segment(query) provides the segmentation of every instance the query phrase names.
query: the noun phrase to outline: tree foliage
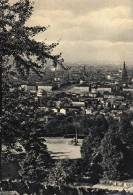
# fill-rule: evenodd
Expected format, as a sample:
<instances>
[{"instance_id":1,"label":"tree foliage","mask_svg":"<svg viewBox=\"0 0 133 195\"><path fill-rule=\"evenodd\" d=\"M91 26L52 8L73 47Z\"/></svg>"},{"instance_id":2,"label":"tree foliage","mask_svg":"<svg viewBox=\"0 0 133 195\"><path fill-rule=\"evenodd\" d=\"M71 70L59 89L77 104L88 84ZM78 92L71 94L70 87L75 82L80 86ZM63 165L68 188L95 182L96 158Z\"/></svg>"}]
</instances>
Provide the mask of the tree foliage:
<instances>
[{"instance_id":1,"label":"tree foliage","mask_svg":"<svg viewBox=\"0 0 133 195\"><path fill-rule=\"evenodd\" d=\"M6 144L11 145L17 141L17 139L21 139L23 140L27 139L30 133L31 132L36 129L37 130L41 129L40 128L39 124L38 111L38 106L37 102L35 102L34 96L25 92L25 91L16 87L11 90L12 91L9 90L6 94L3 99L3 114L1 118L2 134L2 140L3 144L8 145Z\"/></svg>"},{"instance_id":2,"label":"tree foliage","mask_svg":"<svg viewBox=\"0 0 133 195\"><path fill-rule=\"evenodd\" d=\"M2 104L2 117L1 122L3 130L3 136L9 138L12 133L16 134L17 131L23 128L23 130L28 130L24 123L28 124L30 130L30 123L32 123L27 120L32 120L28 115L34 114L35 103L33 103L34 99L20 90L14 81L20 77L22 78L25 77L27 78L30 72L33 71L40 75L49 61L50 60L52 61L53 65L57 66L57 63L62 63L62 60L60 58L60 54L56 55L52 54L53 49L58 45L53 43L49 45L43 42L37 42L33 37L40 32L44 32L47 28L38 26L30 27L26 26L26 23L32 14L33 10L33 5L29 0L25 0L19 1L14 4L10 4L8 0L1 0L0 3L0 57L0 62L1 84ZM21 121L23 117L23 120L25 115L25 121Z\"/></svg>"},{"instance_id":3,"label":"tree foliage","mask_svg":"<svg viewBox=\"0 0 133 195\"><path fill-rule=\"evenodd\" d=\"M49 45L43 42L37 42L33 37L40 32L44 32L47 28L38 26L30 27L26 26L26 23L32 14L33 10L33 4L28 0L17 1L15 4L10 4L8 0L1 0L0 3L0 58L0 69L1 79L0 86L2 97L1 107L2 115L1 122L2 126L3 138L5 143L9 141L11 142L22 129L26 132L29 132L28 128L31 129L31 121L35 120L34 115L36 106L33 98L18 89L18 87L15 82L19 77L23 78L27 78L31 70L40 75L43 72L46 65L50 60L56 67L57 63L62 63L62 60L60 58L60 54L56 55L52 54L53 49L58 45L53 43Z\"/></svg>"},{"instance_id":4,"label":"tree foliage","mask_svg":"<svg viewBox=\"0 0 133 195\"><path fill-rule=\"evenodd\" d=\"M121 116L119 121L112 118L108 119L109 129L103 135L99 134L99 128L95 129L93 133L88 135L84 140L81 149L81 153L84 161L84 165L86 171L85 174L89 175L87 176L93 175L93 177L96 173L96 172L101 174L98 176L101 176L106 179L111 179L120 180L125 179L132 178L133 174L133 170L132 166L133 162L133 127L131 123L132 119L132 115L128 113L123 113Z\"/></svg>"},{"instance_id":5,"label":"tree foliage","mask_svg":"<svg viewBox=\"0 0 133 195\"><path fill-rule=\"evenodd\" d=\"M55 165L54 165L52 169L49 173L48 180L48 184L50 185L57 186L61 186L69 184L71 184L76 181L79 177L80 173L80 166L81 166L79 161L71 162L73 161L65 160L61 160L57 161Z\"/></svg>"},{"instance_id":6,"label":"tree foliage","mask_svg":"<svg viewBox=\"0 0 133 195\"><path fill-rule=\"evenodd\" d=\"M29 0L23 0L11 5L8 0L1 0L0 5L1 14L0 21L0 49L1 47L0 54L0 63L2 64L4 60L8 58L10 61L12 58L13 64L14 66L21 75L22 76L28 75L30 70L32 70L37 73L40 73L46 65L50 59L56 67L57 64L62 62L61 58L60 60L60 55L53 55L52 53L53 49L58 45L53 43L48 45L46 43L42 42L37 42L34 38L34 36L40 32L44 32L47 28L38 26L30 27L26 26L26 23L32 14L33 10L33 6ZM8 66L8 69L13 67Z\"/></svg>"},{"instance_id":7,"label":"tree foliage","mask_svg":"<svg viewBox=\"0 0 133 195\"><path fill-rule=\"evenodd\" d=\"M122 165L124 158L121 146L121 142L117 133L117 132L116 132L111 131L107 132L103 139L101 143L100 149L101 149L102 160L101 164L103 169L103 177L107 179L113 179L117 180L121 179L122 175L121 175L123 170L122 169Z\"/></svg>"},{"instance_id":8,"label":"tree foliage","mask_svg":"<svg viewBox=\"0 0 133 195\"><path fill-rule=\"evenodd\" d=\"M36 134L36 132L33 132L30 136L29 141L25 143L26 155L25 159L21 162L19 163L21 168L20 171L20 175L21 175L23 179L32 181L33 182L44 182L46 179L47 174L48 176L48 168L50 165L50 158L51 160L49 153L47 152L47 148L45 143L45 139L42 137Z\"/></svg>"},{"instance_id":9,"label":"tree foliage","mask_svg":"<svg viewBox=\"0 0 133 195\"><path fill-rule=\"evenodd\" d=\"M101 173L100 161L101 159L99 148L99 147L101 140L100 136L97 134L90 132L88 136L84 139L81 148L81 153L83 160L84 169L83 170L83 175L89 177L92 182L97 182L100 177Z\"/></svg>"},{"instance_id":10,"label":"tree foliage","mask_svg":"<svg viewBox=\"0 0 133 195\"><path fill-rule=\"evenodd\" d=\"M40 176L40 173L45 166L49 155L48 155L46 146L43 139L43 145L38 132L40 130L38 110L37 108L38 106L34 96L25 92L19 88L19 84L18 82L19 78L26 80L31 72L35 72L37 74L41 76L45 69L46 65L50 63L55 66L59 63L62 64L61 54L57 54L57 55L53 53L54 48L59 44L57 43L46 44L45 42L40 42L35 40L35 35L48 29L47 27L33 26L35 27L25 25L31 16L33 11L33 4L28 0L18 0L16 3L12 4L7 0L1 0L0 3L0 98L3 101L0 101L0 121L2 133L2 140L3 144L13 147L18 139L24 146L26 150L27 154L25 159L21 166L23 174L27 173L27 177L29 174L29 180L34 174L36 179L39 171ZM42 171L42 175L45 174L45 167L43 173Z\"/></svg>"}]
</instances>

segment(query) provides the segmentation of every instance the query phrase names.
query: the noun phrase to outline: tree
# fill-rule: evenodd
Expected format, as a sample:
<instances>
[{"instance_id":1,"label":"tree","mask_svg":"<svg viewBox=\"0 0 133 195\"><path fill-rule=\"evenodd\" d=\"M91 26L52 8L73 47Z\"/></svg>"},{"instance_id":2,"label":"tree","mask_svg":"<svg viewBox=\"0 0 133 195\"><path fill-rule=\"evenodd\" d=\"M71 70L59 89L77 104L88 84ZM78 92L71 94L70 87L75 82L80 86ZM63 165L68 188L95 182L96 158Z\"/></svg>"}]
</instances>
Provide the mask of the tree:
<instances>
[{"instance_id":1,"label":"tree","mask_svg":"<svg viewBox=\"0 0 133 195\"><path fill-rule=\"evenodd\" d=\"M35 96L27 93L23 90L19 89L16 87L12 89L12 91L9 90L8 93L4 94L3 105L3 114L1 118L2 134L2 141L4 145L13 146L14 143L19 139L23 140L27 140L28 137L31 131L33 131L33 129L40 130L39 117L37 116L38 112L38 104L39 103L35 102Z\"/></svg>"},{"instance_id":2,"label":"tree","mask_svg":"<svg viewBox=\"0 0 133 195\"><path fill-rule=\"evenodd\" d=\"M20 175L21 175L23 179L34 182L38 183L43 182L45 181L48 174L48 169L50 165L50 161L51 159L49 153L47 152L47 148L45 143L45 139L42 137L36 134L36 132L33 132L33 134L29 134L32 136L29 139L29 141L25 143L26 155L25 159L21 162L19 163L21 168L20 171Z\"/></svg>"},{"instance_id":3,"label":"tree","mask_svg":"<svg viewBox=\"0 0 133 195\"><path fill-rule=\"evenodd\" d=\"M79 180L80 170L80 162L78 161L72 162L69 160L60 160L58 161L57 161L55 165L54 165L52 169L49 173L48 180L48 185L59 186L61 186L69 184L73 184L73 182L77 180L78 178Z\"/></svg>"},{"instance_id":4,"label":"tree","mask_svg":"<svg viewBox=\"0 0 133 195\"><path fill-rule=\"evenodd\" d=\"M11 79L14 76L18 78L19 76L26 79L31 71L33 71L39 75L43 72L45 67L50 59L56 67L57 63L62 63L62 60L60 59L60 55L52 55L53 50L57 44L53 44L47 45L43 42L38 42L34 40L34 36L38 33L47 29L46 27L34 26L36 27L27 27L25 24L30 17L33 11L33 7L29 0L25 0L19 1L11 6L8 0L0 0L0 8L1 12L0 17L0 80L0 93L3 100L4 101L6 95L8 95L9 91L14 85ZM2 107L6 105L1 101L1 107L0 112L4 117L5 113L2 111ZM6 122L6 116L5 119Z\"/></svg>"},{"instance_id":5,"label":"tree","mask_svg":"<svg viewBox=\"0 0 133 195\"><path fill-rule=\"evenodd\" d=\"M132 168L133 160L133 127L131 123L133 117L132 113L128 112L124 112L121 117L120 119L119 130L118 132L124 149L123 154L124 152L125 157L124 161L125 171L127 173L127 177L132 177L133 175L133 166Z\"/></svg>"},{"instance_id":6,"label":"tree","mask_svg":"<svg viewBox=\"0 0 133 195\"><path fill-rule=\"evenodd\" d=\"M131 124L131 119L129 115L130 114L125 113L124 112L120 118L120 122L117 121L111 124L109 130L105 135L101 143L100 149L102 158L102 162L101 163L103 170L104 174L102 175L107 179L111 179L120 180L125 179L132 178L133 174L133 170L132 166L133 162L133 128Z\"/></svg>"},{"instance_id":7,"label":"tree","mask_svg":"<svg viewBox=\"0 0 133 195\"><path fill-rule=\"evenodd\" d=\"M30 69L39 74L46 65L49 60L53 60L52 61L56 67L58 62L63 62L59 60L60 56L61 55L52 55L51 53L56 46L57 44L51 43L53 44L47 45L43 42L39 42L35 41L33 37L37 34L42 31L44 31L48 28L39 26L31 27L27 27L25 24L32 14L33 10L33 7L29 0L22 0L12 5L9 4L8 0L2 0L0 3L1 14L0 23L1 21L0 32L0 41L1 39L0 45L1 43L0 61L1 67L3 64L4 60L8 58L9 60L12 56L12 61L14 62L14 66L21 75L24 76L29 73Z\"/></svg>"},{"instance_id":8,"label":"tree","mask_svg":"<svg viewBox=\"0 0 133 195\"><path fill-rule=\"evenodd\" d=\"M103 139L101 143L100 149L101 149L102 160L101 164L103 169L103 178L108 179L112 179L117 180L121 179L122 175L122 163L124 158L123 153L121 149L121 142L119 138L119 136L116 132L112 131L108 131Z\"/></svg>"},{"instance_id":9,"label":"tree","mask_svg":"<svg viewBox=\"0 0 133 195\"><path fill-rule=\"evenodd\" d=\"M104 137L105 132L107 132L108 128L108 123L104 115L100 114L99 114L95 116L94 122L93 126L94 124L93 128L94 132L95 130L97 134L98 133L101 138Z\"/></svg>"},{"instance_id":10,"label":"tree","mask_svg":"<svg viewBox=\"0 0 133 195\"><path fill-rule=\"evenodd\" d=\"M4 99L3 102L4 113L6 113L1 117L2 127L2 140L4 145L8 146L9 150L9 151L6 152L12 155L9 153L10 149L11 148L15 148L13 149L17 150L15 142L19 142L24 148L26 153L26 156L19 163L19 159L17 160L19 164L21 164L20 168L21 168L20 172L23 177L24 178L28 180L33 180L33 179L39 182L40 181L46 177L47 173L47 167L50 162L50 156L48 153L45 141L46 140L41 138L42 127L40 121L40 115L39 117L40 112L38 108L38 102L35 101L35 96L15 87ZM17 100L16 102L16 98L17 96ZM5 119L6 116L6 121Z\"/></svg>"},{"instance_id":11,"label":"tree","mask_svg":"<svg viewBox=\"0 0 133 195\"><path fill-rule=\"evenodd\" d=\"M131 147L129 148L133 147L133 127L131 123L132 119L132 115L133 114L124 112L121 116L120 118L119 131L120 136L123 143L124 145L125 143L126 147Z\"/></svg>"},{"instance_id":12,"label":"tree","mask_svg":"<svg viewBox=\"0 0 133 195\"><path fill-rule=\"evenodd\" d=\"M27 142L29 137L33 135L32 132L29 131L31 122L33 126L35 114L33 103L33 99L25 96L23 92L23 94L18 90L18 86L14 85L13 79L12 78L16 77L16 78L20 77L26 79L31 71L33 71L37 74L41 75L49 61L51 61L55 67L59 63L61 64L63 60L60 58L60 54L56 55L52 54L53 50L58 44L53 43L49 45L43 42L37 42L33 37L40 32L44 32L47 28L38 26L33 27L29 27L25 25L27 21L30 17L32 15L33 7L30 0L20 0L14 4L10 4L8 0L1 0L0 3L0 120L0 124L4 124L0 128L2 131L2 136L6 145L8 137L10 144L16 141L16 137L18 136L22 139L22 133L19 133L23 126L23 131L27 133ZM36 141L34 136L32 142ZM33 118L29 117L33 115ZM14 91L11 92L12 88Z\"/></svg>"},{"instance_id":13,"label":"tree","mask_svg":"<svg viewBox=\"0 0 133 195\"><path fill-rule=\"evenodd\" d=\"M90 132L88 136L84 139L81 148L81 154L82 156L84 169L83 172L84 175L90 178L91 182L96 182L98 181L100 177L102 172L100 164L101 160L101 157L99 149L100 144L101 140L100 136L94 133L95 132Z\"/></svg>"},{"instance_id":14,"label":"tree","mask_svg":"<svg viewBox=\"0 0 133 195\"><path fill-rule=\"evenodd\" d=\"M109 117L106 122L108 122L109 126L109 127L105 125L109 129L105 128L104 131L101 131L103 126L102 123L103 119L99 119L99 115L96 121L96 128L94 128L84 140L81 148L81 152L84 163L84 169L85 167L84 173L92 179L95 180L102 176L105 179L123 180L124 179L132 178L133 174L133 170L132 166L133 162L133 127L131 123L132 119L132 114L128 113L123 113L121 116L119 121L113 118L114 117Z\"/></svg>"},{"instance_id":15,"label":"tree","mask_svg":"<svg viewBox=\"0 0 133 195\"><path fill-rule=\"evenodd\" d=\"M100 152L100 148L101 142L103 138L105 133L108 129L108 123L104 116L105 115L98 114L93 118L89 118L88 123L90 128L88 130L88 135L83 141L81 148L81 154L83 159L84 167L84 171L83 171L86 176L90 178L92 182L97 182L101 176L102 172L102 168L100 164L102 157Z\"/></svg>"}]
</instances>

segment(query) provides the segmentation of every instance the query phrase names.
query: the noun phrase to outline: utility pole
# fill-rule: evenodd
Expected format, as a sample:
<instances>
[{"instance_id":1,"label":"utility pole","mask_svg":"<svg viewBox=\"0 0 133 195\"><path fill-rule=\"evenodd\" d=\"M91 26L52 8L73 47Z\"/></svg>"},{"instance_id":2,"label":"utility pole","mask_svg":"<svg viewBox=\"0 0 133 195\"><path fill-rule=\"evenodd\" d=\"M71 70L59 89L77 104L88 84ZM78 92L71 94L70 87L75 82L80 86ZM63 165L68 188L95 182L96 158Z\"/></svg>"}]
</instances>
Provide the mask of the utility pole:
<instances>
[{"instance_id":1,"label":"utility pole","mask_svg":"<svg viewBox=\"0 0 133 195\"><path fill-rule=\"evenodd\" d=\"M76 127L75 129L75 145L79 144L78 143L78 132Z\"/></svg>"},{"instance_id":2,"label":"utility pole","mask_svg":"<svg viewBox=\"0 0 133 195\"><path fill-rule=\"evenodd\" d=\"M74 144L77 145L78 143L78 128L79 124L76 120L76 114L75 112L74 121L75 131L75 135Z\"/></svg>"}]
</instances>

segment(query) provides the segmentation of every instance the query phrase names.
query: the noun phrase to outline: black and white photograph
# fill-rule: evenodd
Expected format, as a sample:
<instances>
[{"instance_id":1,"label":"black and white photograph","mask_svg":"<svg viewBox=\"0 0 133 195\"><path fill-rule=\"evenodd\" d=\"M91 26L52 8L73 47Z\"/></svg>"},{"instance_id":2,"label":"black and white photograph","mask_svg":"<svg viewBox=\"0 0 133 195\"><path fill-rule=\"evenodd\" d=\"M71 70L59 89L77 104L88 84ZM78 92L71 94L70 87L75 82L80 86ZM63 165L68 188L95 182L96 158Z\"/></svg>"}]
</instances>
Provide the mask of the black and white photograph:
<instances>
[{"instance_id":1,"label":"black and white photograph","mask_svg":"<svg viewBox=\"0 0 133 195\"><path fill-rule=\"evenodd\" d=\"M133 0L0 0L0 195L129 195L133 194Z\"/></svg>"}]
</instances>

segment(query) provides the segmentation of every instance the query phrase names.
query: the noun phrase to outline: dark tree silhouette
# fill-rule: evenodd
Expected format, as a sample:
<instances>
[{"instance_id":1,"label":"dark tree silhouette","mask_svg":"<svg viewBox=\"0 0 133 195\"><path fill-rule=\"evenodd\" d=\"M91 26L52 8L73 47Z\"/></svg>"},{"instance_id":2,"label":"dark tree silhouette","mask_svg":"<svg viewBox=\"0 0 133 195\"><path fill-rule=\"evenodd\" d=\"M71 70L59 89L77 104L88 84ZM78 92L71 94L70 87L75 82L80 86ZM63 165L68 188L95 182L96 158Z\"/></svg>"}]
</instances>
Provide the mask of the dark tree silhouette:
<instances>
[{"instance_id":1,"label":"dark tree silhouette","mask_svg":"<svg viewBox=\"0 0 133 195\"><path fill-rule=\"evenodd\" d=\"M133 162L133 128L131 124L132 116L131 118L129 113L123 113L121 117L120 116L120 121L114 122L111 123L109 131L106 133L101 143L100 150L101 150L102 160L101 164L103 168L104 173L103 176L107 179L115 179L120 180L125 179L132 178L133 174L133 170L132 166Z\"/></svg>"},{"instance_id":2,"label":"dark tree silhouette","mask_svg":"<svg viewBox=\"0 0 133 195\"><path fill-rule=\"evenodd\" d=\"M23 101L20 97L23 93L19 91L18 86L14 85L14 77L18 79L20 77L26 79L31 71L33 71L37 74L41 75L43 73L46 66L50 61L55 67L58 63L62 64L63 60L60 58L61 54L56 55L52 53L54 48L59 44L57 43L47 44L43 42L37 42L33 37L40 32L44 32L48 28L39 26L29 27L25 24L32 14L33 10L33 6L30 0L19 0L14 4L10 4L9 0L1 0L0 3L0 120L0 124L4 124L0 128L3 136L4 138L4 142L6 143L5 138L10 136L17 133L21 133L18 130L22 128L22 126L26 126L27 121L30 129L30 123L31 115L34 116L33 105L29 104L30 98L23 96ZM27 113L25 116L25 120L20 113ZM10 143L14 141L12 136L10 140ZM27 105L23 102L27 100ZM11 99L9 98L11 94ZM21 125L19 124L21 120ZM0 145L0 150L2 148ZM25 129L27 129L28 125L27 126ZM14 136L15 138L18 136Z\"/></svg>"},{"instance_id":3,"label":"dark tree silhouette","mask_svg":"<svg viewBox=\"0 0 133 195\"><path fill-rule=\"evenodd\" d=\"M101 139L99 135L93 132L90 132L88 136L83 140L83 143L81 147L81 153L83 160L83 175L84 175L90 178L91 182L95 182L94 183L98 181L100 177L102 172L100 164L101 160L101 157L99 148L101 141Z\"/></svg>"}]
</instances>

